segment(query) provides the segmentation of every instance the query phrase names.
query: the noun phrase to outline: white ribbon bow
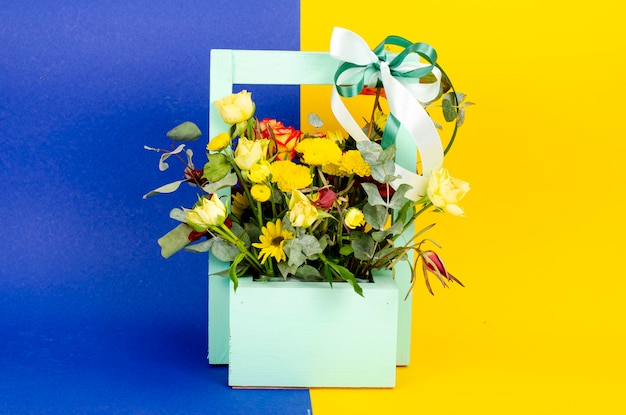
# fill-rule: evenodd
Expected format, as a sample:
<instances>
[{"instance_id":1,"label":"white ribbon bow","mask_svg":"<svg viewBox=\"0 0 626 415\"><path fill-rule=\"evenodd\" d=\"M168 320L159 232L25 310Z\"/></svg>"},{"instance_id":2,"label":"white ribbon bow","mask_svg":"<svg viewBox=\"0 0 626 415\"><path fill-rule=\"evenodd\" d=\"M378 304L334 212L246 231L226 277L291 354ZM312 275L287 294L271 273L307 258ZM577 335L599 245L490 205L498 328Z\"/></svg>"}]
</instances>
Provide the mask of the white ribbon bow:
<instances>
[{"instance_id":1,"label":"white ribbon bow","mask_svg":"<svg viewBox=\"0 0 626 415\"><path fill-rule=\"evenodd\" d=\"M352 63L363 67L346 70L337 80L337 84L347 83L350 78L365 70L371 71L372 64L378 64L379 70L374 72L367 84L375 87L379 79L382 83L391 113L400 123L403 129L410 134L421 158L423 176L415 173L416 166L401 166L396 163L396 175L400 177L391 183L394 189L405 182L413 188L406 193L407 198L416 201L425 195L429 176L432 171L442 167L444 157L442 144L433 122L420 103L434 100L439 93L441 73L436 67L432 71L438 81L428 84L422 84L409 78L393 77L388 63L396 56L387 52L387 60L380 60L361 37L348 30L336 27L333 31L330 47L330 55L343 62ZM344 129L357 141L370 140L351 115L342 100L336 88L332 88L331 107L335 116ZM415 59L408 59L416 54L411 54L400 66L394 69L400 72L407 72L426 65Z\"/></svg>"}]
</instances>

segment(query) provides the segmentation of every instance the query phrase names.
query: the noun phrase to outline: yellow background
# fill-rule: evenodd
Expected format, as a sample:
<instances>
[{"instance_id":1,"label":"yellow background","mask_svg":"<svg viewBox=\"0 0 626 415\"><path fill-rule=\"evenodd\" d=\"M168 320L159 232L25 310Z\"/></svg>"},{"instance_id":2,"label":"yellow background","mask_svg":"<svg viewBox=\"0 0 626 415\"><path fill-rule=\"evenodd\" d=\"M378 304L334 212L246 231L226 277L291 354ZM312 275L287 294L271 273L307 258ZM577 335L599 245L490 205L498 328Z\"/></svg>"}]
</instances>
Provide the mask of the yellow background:
<instances>
[{"instance_id":1,"label":"yellow background","mask_svg":"<svg viewBox=\"0 0 626 415\"><path fill-rule=\"evenodd\" d=\"M434 298L419 284L414 294L412 364L399 370L395 390L340 390L316 389L311 391L314 414L500 414L523 413L552 414L626 414L625 348L626 274L623 266L625 225L624 214L625 121L624 9L618 1L572 2L525 1L511 2L452 0L442 2L301 0L301 50L327 51L333 25L358 32L373 48L389 33L432 44L439 53L439 61L461 91L477 105L468 109L467 121L445 164L454 176L470 181L472 189L465 200L466 218L437 215L426 218L439 223L431 232L444 248L440 251L449 269L467 285L446 289L436 285ZM331 120L322 108L327 106L326 95L303 88L302 114L314 111Z\"/></svg>"}]
</instances>

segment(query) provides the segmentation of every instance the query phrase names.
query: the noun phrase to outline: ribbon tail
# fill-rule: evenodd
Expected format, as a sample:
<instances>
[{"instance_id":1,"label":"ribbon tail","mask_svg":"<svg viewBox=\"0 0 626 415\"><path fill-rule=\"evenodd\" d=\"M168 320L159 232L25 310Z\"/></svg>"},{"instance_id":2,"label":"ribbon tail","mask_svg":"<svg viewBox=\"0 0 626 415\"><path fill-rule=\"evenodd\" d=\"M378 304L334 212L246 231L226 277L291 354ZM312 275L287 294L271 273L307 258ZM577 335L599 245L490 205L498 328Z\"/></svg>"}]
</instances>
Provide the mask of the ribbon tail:
<instances>
[{"instance_id":1,"label":"ribbon tail","mask_svg":"<svg viewBox=\"0 0 626 415\"><path fill-rule=\"evenodd\" d=\"M381 65L381 77L386 93L390 111L394 116L413 138L416 147L419 152L422 164L422 172L424 176L428 176L430 172L439 168L443 165L443 149L440 138L433 123L428 114L422 106L413 96L401 83L391 76L389 69L386 65Z\"/></svg>"},{"instance_id":2,"label":"ribbon tail","mask_svg":"<svg viewBox=\"0 0 626 415\"><path fill-rule=\"evenodd\" d=\"M396 190L401 184L408 184L413 188L406 192L405 197L415 202L421 199L426 193L429 179L397 164L395 166L395 174L398 178L389 184Z\"/></svg>"},{"instance_id":3,"label":"ribbon tail","mask_svg":"<svg viewBox=\"0 0 626 415\"><path fill-rule=\"evenodd\" d=\"M337 120L340 124L356 142L369 140L367 136L349 112L335 88L333 88L331 98L331 109Z\"/></svg>"}]
</instances>

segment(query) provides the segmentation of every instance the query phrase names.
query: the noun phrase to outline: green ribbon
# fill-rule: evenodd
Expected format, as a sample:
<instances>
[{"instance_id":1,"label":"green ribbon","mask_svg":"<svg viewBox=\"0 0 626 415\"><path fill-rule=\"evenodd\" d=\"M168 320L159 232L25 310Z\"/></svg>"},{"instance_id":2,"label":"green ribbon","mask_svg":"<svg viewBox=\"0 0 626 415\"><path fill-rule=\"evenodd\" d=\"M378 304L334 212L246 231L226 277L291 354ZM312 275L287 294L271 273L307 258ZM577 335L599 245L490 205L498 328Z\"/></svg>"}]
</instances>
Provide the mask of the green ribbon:
<instances>
[{"instance_id":1,"label":"green ribbon","mask_svg":"<svg viewBox=\"0 0 626 415\"><path fill-rule=\"evenodd\" d=\"M413 43L406 39L399 36L392 35L385 38L372 52L378 57L379 61L364 65L360 65L350 62L345 62L340 65L335 74L334 81L337 91L342 96L347 98L359 95L363 88L380 70L380 62L387 62L392 77L408 79L418 83L420 79L430 74L436 64L437 54L434 48L428 44L423 42ZM393 114L389 114L381 143L382 147L386 148L395 143L401 124ZM407 71L401 67L407 57L414 52L426 61L429 65ZM339 78L348 71L357 68L361 69L349 78L352 83L339 85ZM402 52L396 55L391 55L386 51L386 46L397 46L403 48ZM383 87L380 78L375 86L379 88ZM392 61L388 62L389 56L393 56Z\"/></svg>"}]
</instances>

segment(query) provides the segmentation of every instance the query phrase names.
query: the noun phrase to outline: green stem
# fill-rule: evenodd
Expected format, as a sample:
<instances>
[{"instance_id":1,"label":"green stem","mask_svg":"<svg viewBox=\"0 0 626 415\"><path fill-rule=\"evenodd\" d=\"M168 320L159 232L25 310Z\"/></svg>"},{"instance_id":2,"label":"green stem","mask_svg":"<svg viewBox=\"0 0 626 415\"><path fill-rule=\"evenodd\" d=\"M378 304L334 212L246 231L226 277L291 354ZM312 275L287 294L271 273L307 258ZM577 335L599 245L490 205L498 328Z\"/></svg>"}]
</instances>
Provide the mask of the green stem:
<instances>
[{"instance_id":1,"label":"green stem","mask_svg":"<svg viewBox=\"0 0 626 415\"><path fill-rule=\"evenodd\" d=\"M404 233L414 222L416 218L433 206L431 202L427 202L420 210L413 214L411 218L403 228L402 232L391 239L395 240L399 235Z\"/></svg>"},{"instance_id":2,"label":"green stem","mask_svg":"<svg viewBox=\"0 0 626 415\"><path fill-rule=\"evenodd\" d=\"M258 216L257 215L257 220L262 228L263 224L262 209L261 202L257 201L257 208L256 213Z\"/></svg>"},{"instance_id":3,"label":"green stem","mask_svg":"<svg viewBox=\"0 0 626 415\"><path fill-rule=\"evenodd\" d=\"M250 206L253 212L255 219L257 219L259 227L263 226L262 220L260 220L260 215L254 203L253 204L254 200L251 195L250 190L247 184L242 175L241 171L235 162L233 158L230 158L231 165L235 171L243 189L246 196L250 202Z\"/></svg>"},{"instance_id":4,"label":"green stem","mask_svg":"<svg viewBox=\"0 0 626 415\"><path fill-rule=\"evenodd\" d=\"M248 258L248 262L255 268L256 268L259 273L263 273L263 266L259 263L258 258L247 249L243 241L234 234L232 232L225 224L219 226L212 227L210 230L219 236L227 242L230 243L238 248L240 252L244 254Z\"/></svg>"},{"instance_id":5,"label":"green stem","mask_svg":"<svg viewBox=\"0 0 626 415\"><path fill-rule=\"evenodd\" d=\"M278 217L277 214L276 206L274 198L274 185L270 183L269 185L271 193L270 202L271 200L271 206L272 210L273 218L277 218Z\"/></svg>"}]
</instances>

